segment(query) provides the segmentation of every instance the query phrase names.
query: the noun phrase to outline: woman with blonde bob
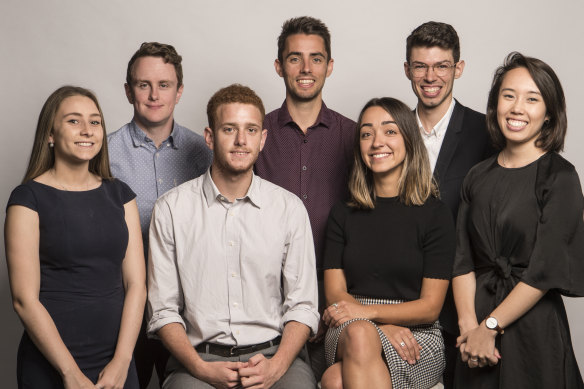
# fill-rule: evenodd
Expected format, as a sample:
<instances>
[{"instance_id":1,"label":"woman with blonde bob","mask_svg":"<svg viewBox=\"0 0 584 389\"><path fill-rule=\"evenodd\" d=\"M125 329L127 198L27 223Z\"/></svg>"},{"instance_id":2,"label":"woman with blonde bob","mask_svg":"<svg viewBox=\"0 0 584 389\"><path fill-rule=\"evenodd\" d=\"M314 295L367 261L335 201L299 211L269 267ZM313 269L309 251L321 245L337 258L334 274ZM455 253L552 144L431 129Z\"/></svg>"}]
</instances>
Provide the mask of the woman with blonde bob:
<instances>
[{"instance_id":1,"label":"woman with blonde bob","mask_svg":"<svg viewBox=\"0 0 584 389\"><path fill-rule=\"evenodd\" d=\"M454 224L449 209L439 200L424 144L414 115L406 105L396 99L384 97L370 100L361 111L355 135L354 164L349 183L351 199L348 203L338 203L330 213L327 230L324 282L328 307L322 316L328 327L325 346L328 367L322 379L322 388L430 388L439 381L445 365L443 340L437 320L448 288L455 246Z\"/></svg>"},{"instance_id":2,"label":"woman with blonde bob","mask_svg":"<svg viewBox=\"0 0 584 389\"><path fill-rule=\"evenodd\" d=\"M459 318L460 336L457 342L461 353L455 372L455 388L584 388L571 342L568 322L562 296L584 296L584 200L578 175L573 165L558 154L563 148L567 125L565 99L560 81L552 69L542 61L515 52L508 55L503 65L496 70L487 104L487 126L494 144L501 152L473 167L464 180L457 225L457 247L453 275L453 291Z\"/></svg>"},{"instance_id":3,"label":"woman with blonde bob","mask_svg":"<svg viewBox=\"0 0 584 389\"><path fill-rule=\"evenodd\" d=\"M138 213L134 194L127 185L112 178L110 174L103 114L93 93L83 88L64 85L49 96L40 113L29 165L22 184L12 191L7 207L5 229L6 255L14 307L25 328L18 351L17 374L19 388L137 388L138 383L132 356L142 317L146 294L144 261Z\"/></svg>"}]
</instances>

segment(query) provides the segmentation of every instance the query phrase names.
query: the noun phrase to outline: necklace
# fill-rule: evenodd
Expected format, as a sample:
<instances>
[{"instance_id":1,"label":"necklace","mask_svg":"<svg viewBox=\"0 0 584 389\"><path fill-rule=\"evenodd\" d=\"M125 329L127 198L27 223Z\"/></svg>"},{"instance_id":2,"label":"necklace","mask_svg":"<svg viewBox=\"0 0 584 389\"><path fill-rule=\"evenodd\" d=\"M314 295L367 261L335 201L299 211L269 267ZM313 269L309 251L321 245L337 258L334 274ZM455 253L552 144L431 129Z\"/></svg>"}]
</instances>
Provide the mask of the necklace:
<instances>
[{"instance_id":1,"label":"necklace","mask_svg":"<svg viewBox=\"0 0 584 389\"><path fill-rule=\"evenodd\" d=\"M51 174L53 177L56 183L62 190L67 191L80 191L78 190L74 190L69 188L62 184L60 180L57 178L55 169L54 167L50 169ZM89 189L89 183L91 176L90 174L87 179L85 181L85 189L83 190L88 191Z\"/></svg>"}]
</instances>

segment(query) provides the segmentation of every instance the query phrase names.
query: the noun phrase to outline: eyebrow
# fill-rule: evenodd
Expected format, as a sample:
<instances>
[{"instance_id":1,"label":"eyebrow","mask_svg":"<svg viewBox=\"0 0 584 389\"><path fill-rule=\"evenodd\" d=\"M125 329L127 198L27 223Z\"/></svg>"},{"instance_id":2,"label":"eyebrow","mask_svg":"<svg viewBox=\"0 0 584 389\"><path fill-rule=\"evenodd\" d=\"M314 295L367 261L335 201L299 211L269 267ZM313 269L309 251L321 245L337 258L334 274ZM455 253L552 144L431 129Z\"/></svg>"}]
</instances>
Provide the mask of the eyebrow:
<instances>
[{"instance_id":1,"label":"eyebrow","mask_svg":"<svg viewBox=\"0 0 584 389\"><path fill-rule=\"evenodd\" d=\"M396 124L396 125L398 124L394 121L384 121L380 123L382 124L380 125ZM373 126L372 123L362 123L360 127L360 128L367 127L371 127Z\"/></svg>"},{"instance_id":2,"label":"eyebrow","mask_svg":"<svg viewBox=\"0 0 584 389\"><path fill-rule=\"evenodd\" d=\"M261 128L261 125L251 122L247 122L249 123L244 123L243 127L254 127ZM238 127L238 123L230 122L225 122L227 123L222 123L221 126L227 126Z\"/></svg>"},{"instance_id":3,"label":"eyebrow","mask_svg":"<svg viewBox=\"0 0 584 389\"><path fill-rule=\"evenodd\" d=\"M447 63L452 63L452 61L448 60L443 60L441 61L435 62L435 63L431 65L435 65ZM429 65L424 62L418 61L412 61L412 64L416 64L427 65Z\"/></svg>"},{"instance_id":4,"label":"eyebrow","mask_svg":"<svg viewBox=\"0 0 584 389\"><path fill-rule=\"evenodd\" d=\"M506 91L516 92L515 89L511 88L503 88L502 87L501 92ZM527 93L536 94L541 96L541 93L538 91L527 91Z\"/></svg>"},{"instance_id":5,"label":"eyebrow","mask_svg":"<svg viewBox=\"0 0 584 389\"><path fill-rule=\"evenodd\" d=\"M309 54L309 56L314 57L318 56L323 58L326 56L321 52L313 52ZM300 56L303 54L300 52L291 52L287 54L286 58L288 58L291 56Z\"/></svg>"},{"instance_id":6,"label":"eyebrow","mask_svg":"<svg viewBox=\"0 0 584 389\"><path fill-rule=\"evenodd\" d=\"M84 116L80 113L76 112L69 112L71 113L67 113L62 117L73 116L77 116L81 117ZM100 117L102 116L98 113L92 113L88 116L93 117L91 116L96 116Z\"/></svg>"}]
</instances>

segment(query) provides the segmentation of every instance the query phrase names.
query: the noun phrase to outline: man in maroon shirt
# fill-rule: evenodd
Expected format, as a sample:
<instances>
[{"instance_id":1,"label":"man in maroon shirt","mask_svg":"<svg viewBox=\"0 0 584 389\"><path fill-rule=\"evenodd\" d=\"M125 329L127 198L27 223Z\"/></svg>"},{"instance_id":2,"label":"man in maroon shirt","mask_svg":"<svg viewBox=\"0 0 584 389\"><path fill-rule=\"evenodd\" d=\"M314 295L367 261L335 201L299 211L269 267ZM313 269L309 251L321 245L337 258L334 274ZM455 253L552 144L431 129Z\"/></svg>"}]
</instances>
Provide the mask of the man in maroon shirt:
<instances>
[{"instance_id":1,"label":"man in maroon shirt","mask_svg":"<svg viewBox=\"0 0 584 389\"><path fill-rule=\"evenodd\" d=\"M322 261L325 237L325 229L329 211L335 203L347 197L348 193L347 185L349 170L353 160L353 146L356 123L340 114L327 108L322 99L322 91L326 78L332 73L334 61L331 57L330 33L324 23L312 17L299 17L285 21L278 39L278 57L275 61L275 70L284 80L286 91L286 99L280 108L266 115L263 127L269 130L264 148L255 165L256 174L294 193L301 198L308 211L312 229L316 253L316 261L319 284L319 307L321 314L324 304L324 294L322 286ZM308 345L313 369L318 381L325 369L323 337L325 328L321 325L319 332Z\"/></svg>"}]
</instances>

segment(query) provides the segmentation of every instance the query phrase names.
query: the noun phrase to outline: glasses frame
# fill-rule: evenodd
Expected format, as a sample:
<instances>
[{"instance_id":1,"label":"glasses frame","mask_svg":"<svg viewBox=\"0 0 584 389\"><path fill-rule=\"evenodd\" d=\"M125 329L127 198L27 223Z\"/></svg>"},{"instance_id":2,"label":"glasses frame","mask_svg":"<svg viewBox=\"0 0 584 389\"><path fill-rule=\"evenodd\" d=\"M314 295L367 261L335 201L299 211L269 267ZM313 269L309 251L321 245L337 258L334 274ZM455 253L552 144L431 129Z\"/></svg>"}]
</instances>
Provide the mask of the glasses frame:
<instances>
[{"instance_id":1,"label":"glasses frame","mask_svg":"<svg viewBox=\"0 0 584 389\"><path fill-rule=\"evenodd\" d=\"M441 62L430 65L424 63L418 62L408 65L411 72L414 77L421 77L427 74L430 68L431 68L434 73L435 74L440 77L447 75L450 69L455 68L460 61L451 64L448 62Z\"/></svg>"}]
</instances>

